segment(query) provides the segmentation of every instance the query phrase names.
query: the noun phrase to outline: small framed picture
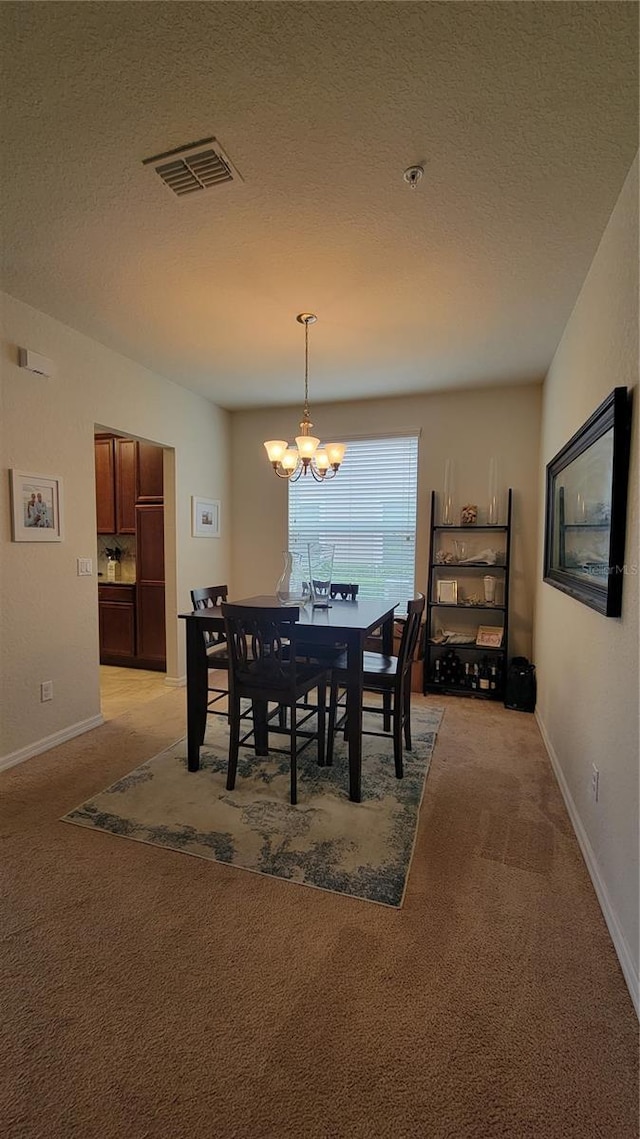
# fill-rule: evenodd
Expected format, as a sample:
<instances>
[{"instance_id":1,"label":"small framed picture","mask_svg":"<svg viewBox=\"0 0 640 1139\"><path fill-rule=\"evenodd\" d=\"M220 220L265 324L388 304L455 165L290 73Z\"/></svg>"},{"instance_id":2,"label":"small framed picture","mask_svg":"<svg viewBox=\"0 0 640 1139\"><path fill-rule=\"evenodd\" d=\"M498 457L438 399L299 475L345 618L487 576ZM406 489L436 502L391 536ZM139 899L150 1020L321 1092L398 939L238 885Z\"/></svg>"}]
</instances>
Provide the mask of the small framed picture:
<instances>
[{"instance_id":1,"label":"small framed picture","mask_svg":"<svg viewBox=\"0 0 640 1139\"><path fill-rule=\"evenodd\" d=\"M12 469L10 473L12 508L12 540L32 542L60 542L63 536L62 523L62 481L59 477L32 474Z\"/></svg>"},{"instance_id":2,"label":"small framed picture","mask_svg":"<svg viewBox=\"0 0 640 1139\"><path fill-rule=\"evenodd\" d=\"M220 501L192 496L192 537L220 538Z\"/></svg>"},{"instance_id":3,"label":"small framed picture","mask_svg":"<svg viewBox=\"0 0 640 1139\"><path fill-rule=\"evenodd\" d=\"M439 604L455 605L458 603L457 580L439 580L437 583L437 600Z\"/></svg>"},{"instance_id":4,"label":"small framed picture","mask_svg":"<svg viewBox=\"0 0 640 1139\"><path fill-rule=\"evenodd\" d=\"M480 625L477 630L476 643L477 646L492 648L500 648L502 644L503 636L504 631L502 627L490 626L484 626Z\"/></svg>"}]
</instances>

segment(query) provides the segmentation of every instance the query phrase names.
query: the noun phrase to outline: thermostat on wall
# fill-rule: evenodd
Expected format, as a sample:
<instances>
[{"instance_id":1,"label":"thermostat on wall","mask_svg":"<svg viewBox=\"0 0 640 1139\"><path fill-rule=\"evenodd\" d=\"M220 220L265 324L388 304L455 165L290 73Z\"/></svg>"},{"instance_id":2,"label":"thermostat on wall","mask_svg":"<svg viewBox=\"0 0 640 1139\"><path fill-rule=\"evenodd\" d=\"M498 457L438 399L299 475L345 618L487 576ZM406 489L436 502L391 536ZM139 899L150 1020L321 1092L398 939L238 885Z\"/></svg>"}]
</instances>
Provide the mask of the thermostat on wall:
<instances>
[{"instance_id":1,"label":"thermostat on wall","mask_svg":"<svg viewBox=\"0 0 640 1139\"><path fill-rule=\"evenodd\" d=\"M50 377L54 375L55 371L55 366L52 361L41 355L31 350L20 347L18 349L18 362L19 366L39 375Z\"/></svg>"}]
</instances>

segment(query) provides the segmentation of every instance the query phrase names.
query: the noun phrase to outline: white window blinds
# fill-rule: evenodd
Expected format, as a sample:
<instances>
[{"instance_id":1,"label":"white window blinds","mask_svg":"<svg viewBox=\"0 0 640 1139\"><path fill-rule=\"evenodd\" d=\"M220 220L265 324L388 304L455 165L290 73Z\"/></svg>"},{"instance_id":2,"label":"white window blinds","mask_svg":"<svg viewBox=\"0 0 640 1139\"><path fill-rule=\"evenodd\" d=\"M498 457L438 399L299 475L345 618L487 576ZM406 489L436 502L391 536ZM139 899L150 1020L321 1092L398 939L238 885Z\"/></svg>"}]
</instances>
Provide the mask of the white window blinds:
<instances>
[{"instance_id":1,"label":"white window blinds","mask_svg":"<svg viewBox=\"0 0 640 1139\"><path fill-rule=\"evenodd\" d=\"M358 583L360 599L380 598L404 603L415 595L415 551L418 437L406 436L346 441L347 452L336 479L318 484L308 475L289 485L289 546L293 547L316 541L335 544L333 582Z\"/></svg>"}]
</instances>

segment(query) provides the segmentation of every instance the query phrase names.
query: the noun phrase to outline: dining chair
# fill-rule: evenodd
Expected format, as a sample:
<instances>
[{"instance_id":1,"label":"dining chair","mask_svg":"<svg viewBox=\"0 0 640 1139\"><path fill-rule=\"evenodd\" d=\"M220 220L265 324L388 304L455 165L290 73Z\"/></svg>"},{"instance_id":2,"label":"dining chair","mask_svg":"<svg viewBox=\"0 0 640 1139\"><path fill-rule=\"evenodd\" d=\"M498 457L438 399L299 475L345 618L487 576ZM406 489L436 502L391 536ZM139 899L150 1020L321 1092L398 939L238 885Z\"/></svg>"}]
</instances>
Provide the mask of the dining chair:
<instances>
[{"instance_id":1,"label":"dining chair","mask_svg":"<svg viewBox=\"0 0 640 1139\"><path fill-rule=\"evenodd\" d=\"M222 631L203 630L207 659L207 666L209 670L214 669L228 671L229 659L226 638ZM219 608L228 598L228 589L226 585L221 585L191 590L191 598L193 609L204 610L211 608ZM227 711L213 707L228 695L228 689L209 684L208 691L211 696L207 703L207 711L217 715L227 717Z\"/></svg>"},{"instance_id":2,"label":"dining chair","mask_svg":"<svg viewBox=\"0 0 640 1139\"><path fill-rule=\"evenodd\" d=\"M393 742L395 771L397 778L403 778L403 733L406 750L412 749L410 713L411 709L411 667L419 636L422 617L425 606L425 596L419 593L414 600L408 602L407 611L397 656L389 656L379 653L365 651L363 655L363 691L381 694L383 698L383 705L368 705L363 703L363 711L382 715L384 727L390 726ZM346 728L346 712L343 704L339 702L339 690L346 685L346 658L342 658L331 666L331 684L328 721L327 766L333 763L334 738L337 732ZM364 734L388 737L390 731L376 732L362 730Z\"/></svg>"},{"instance_id":3,"label":"dining chair","mask_svg":"<svg viewBox=\"0 0 640 1139\"><path fill-rule=\"evenodd\" d=\"M332 583L330 587L330 599L334 600L338 598L347 601L356 601L359 590L359 585L354 583Z\"/></svg>"},{"instance_id":4,"label":"dining chair","mask_svg":"<svg viewBox=\"0 0 640 1139\"><path fill-rule=\"evenodd\" d=\"M317 740L318 766L325 765L325 727L326 693L330 673L318 664L302 664L297 657L299 607L259 607L222 603L229 658L229 714L230 736L227 783L227 790L234 790L237 768L239 747L253 736L256 755L269 755L269 732L284 734L289 738L289 749L271 748L276 752L290 754L290 802L297 804L297 758L313 740ZM253 727L240 738L243 699L252 701ZM317 689L317 703L312 706L305 701L312 689ZM315 715L317 726L303 729ZM290 709L289 721L279 713ZM269 714L269 703L277 705ZM298 748L298 737L305 741Z\"/></svg>"}]
</instances>

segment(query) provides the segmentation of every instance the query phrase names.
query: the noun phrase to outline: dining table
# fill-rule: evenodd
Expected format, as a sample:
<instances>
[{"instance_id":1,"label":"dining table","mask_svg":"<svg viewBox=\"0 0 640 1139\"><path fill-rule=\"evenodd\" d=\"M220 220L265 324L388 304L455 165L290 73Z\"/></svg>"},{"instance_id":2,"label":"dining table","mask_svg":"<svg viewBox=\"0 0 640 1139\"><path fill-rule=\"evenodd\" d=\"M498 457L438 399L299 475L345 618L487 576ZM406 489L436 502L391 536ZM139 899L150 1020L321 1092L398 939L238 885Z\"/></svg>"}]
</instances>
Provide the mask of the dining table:
<instances>
[{"instance_id":1,"label":"dining table","mask_svg":"<svg viewBox=\"0 0 640 1139\"><path fill-rule=\"evenodd\" d=\"M346 723L349 769L349 799L355 803L361 800L363 673L363 655L366 638L379 630L384 655L392 654L394 611L398 604L387 600L364 600L346 601L335 599L326 607L314 607L309 603L299 606L297 626L306 645L342 646L346 654L346 669L343 675L346 692ZM220 607L179 614L186 626L187 712L187 766L191 773L200 769L200 749L204 740L207 710L208 666L204 633L208 631L224 631L224 620ZM278 606L275 596L261 595L240 600L236 604L261 608Z\"/></svg>"}]
</instances>

